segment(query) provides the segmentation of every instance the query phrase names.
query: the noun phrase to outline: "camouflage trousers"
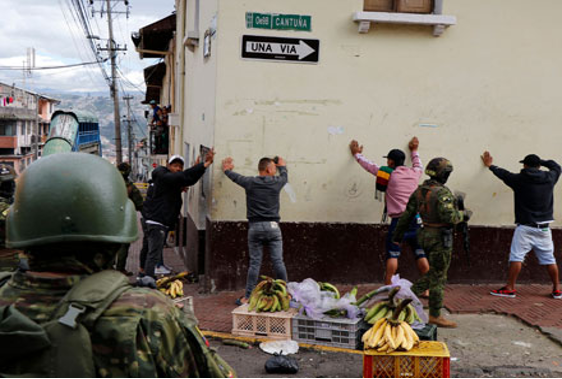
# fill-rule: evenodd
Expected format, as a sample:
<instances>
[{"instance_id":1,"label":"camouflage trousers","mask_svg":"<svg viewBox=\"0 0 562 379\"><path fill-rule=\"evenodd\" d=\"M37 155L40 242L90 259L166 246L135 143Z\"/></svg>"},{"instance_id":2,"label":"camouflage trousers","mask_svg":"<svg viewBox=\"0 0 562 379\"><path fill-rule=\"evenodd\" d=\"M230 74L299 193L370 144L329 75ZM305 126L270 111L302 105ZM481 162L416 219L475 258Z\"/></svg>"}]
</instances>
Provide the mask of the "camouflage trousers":
<instances>
[{"instance_id":1,"label":"camouflage trousers","mask_svg":"<svg viewBox=\"0 0 562 379\"><path fill-rule=\"evenodd\" d=\"M425 291L429 289L429 312L432 317L439 317L443 306L444 290L447 279L447 274L451 260L452 248L446 248L443 243L440 229L421 229L418 233L418 243L424 250L428 258L430 268L428 272L412 285L412 291L419 296Z\"/></svg>"}]
</instances>

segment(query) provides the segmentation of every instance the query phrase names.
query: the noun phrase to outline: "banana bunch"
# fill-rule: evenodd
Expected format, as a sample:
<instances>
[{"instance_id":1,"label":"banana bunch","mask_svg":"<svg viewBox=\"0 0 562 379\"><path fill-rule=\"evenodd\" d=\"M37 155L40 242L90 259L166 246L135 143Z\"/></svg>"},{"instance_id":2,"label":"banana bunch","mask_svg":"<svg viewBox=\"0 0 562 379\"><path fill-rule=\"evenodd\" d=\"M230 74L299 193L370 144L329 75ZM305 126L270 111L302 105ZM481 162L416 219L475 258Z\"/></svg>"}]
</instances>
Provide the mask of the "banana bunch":
<instances>
[{"instance_id":1,"label":"banana bunch","mask_svg":"<svg viewBox=\"0 0 562 379\"><path fill-rule=\"evenodd\" d=\"M278 279L275 280L269 277L262 276L263 281L258 284L253 291L249 299L249 304L248 311L267 312L288 311L290 304L290 295L288 294L285 281Z\"/></svg>"},{"instance_id":2,"label":"banana bunch","mask_svg":"<svg viewBox=\"0 0 562 379\"><path fill-rule=\"evenodd\" d=\"M326 282L318 282L319 287L320 285L320 290L325 291L332 292L334 296L335 299L340 299L340 295L339 291L336 286Z\"/></svg>"},{"instance_id":3,"label":"banana bunch","mask_svg":"<svg viewBox=\"0 0 562 379\"><path fill-rule=\"evenodd\" d=\"M365 321L371 324L374 324L380 320L384 318L390 317L393 313L395 309L393 306L386 301L384 301L375 304L367 313L365 317ZM400 321L404 321L409 325L413 324L416 320L421 322L421 319L418 314L415 308L409 303L400 313L397 318Z\"/></svg>"},{"instance_id":4,"label":"banana bunch","mask_svg":"<svg viewBox=\"0 0 562 379\"><path fill-rule=\"evenodd\" d=\"M368 311L365 317L365 321L372 325L374 325L381 320L391 317L397 309L395 298L400 291L400 287L396 287L391 291L387 300L376 304ZM409 302L402 310L397 317L397 321L405 321L408 325L412 325L417 321L422 321L416 310Z\"/></svg>"},{"instance_id":5,"label":"banana bunch","mask_svg":"<svg viewBox=\"0 0 562 379\"><path fill-rule=\"evenodd\" d=\"M347 317L348 313L346 309L340 308L336 308L328 311L324 312L324 314L333 318L340 318ZM358 288L356 285L348 294L344 295L344 297L348 295L355 297L357 296Z\"/></svg>"},{"instance_id":6,"label":"banana bunch","mask_svg":"<svg viewBox=\"0 0 562 379\"><path fill-rule=\"evenodd\" d=\"M156 285L158 289L164 288L165 289L169 287L172 282L179 279L185 278L189 276L189 272L185 271L178 274L171 276L166 277L166 276L160 278L156 281Z\"/></svg>"},{"instance_id":7,"label":"banana bunch","mask_svg":"<svg viewBox=\"0 0 562 379\"><path fill-rule=\"evenodd\" d=\"M419 343L419 338L414 331L406 321L400 321L398 317L402 310L408 306L411 299L406 299L398 306L390 317L384 317L375 322L373 326L364 334L362 338L365 348L375 349L379 352L390 353L397 350L408 351Z\"/></svg>"},{"instance_id":8,"label":"banana bunch","mask_svg":"<svg viewBox=\"0 0 562 379\"><path fill-rule=\"evenodd\" d=\"M169 296L173 299L177 297L181 297L184 296L183 287L183 283L181 280L177 279L172 282L169 282L167 288L159 288L159 291Z\"/></svg>"}]
</instances>

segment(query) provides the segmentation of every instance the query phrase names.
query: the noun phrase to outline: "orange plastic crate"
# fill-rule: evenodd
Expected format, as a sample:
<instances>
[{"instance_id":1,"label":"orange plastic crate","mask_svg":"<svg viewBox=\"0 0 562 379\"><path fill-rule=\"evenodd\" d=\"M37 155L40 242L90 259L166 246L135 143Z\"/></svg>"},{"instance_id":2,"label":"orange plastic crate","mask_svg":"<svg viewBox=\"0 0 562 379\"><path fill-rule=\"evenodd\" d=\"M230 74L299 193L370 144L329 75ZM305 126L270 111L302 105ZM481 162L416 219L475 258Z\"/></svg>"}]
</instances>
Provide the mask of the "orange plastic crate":
<instances>
[{"instance_id":1,"label":"orange plastic crate","mask_svg":"<svg viewBox=\"0 0 562 379\"><path fill-rule=\"evenodd\" d=\"M363 362L363 378L450 378L450 354L445 343L433 341L421 341L418 347L406 352L394 352L390 354L379 353L375 350L365 350Z\"/></svg>"},{"instance_id":2,"label":"orange plastic crate","mask_svg":"<svg viewBox=\"0 0 562 379\"><path fill-rule=\"evenodd\" d=\"M273 339L291 339L292 327L291 321L298 311L292 308L287 311L271 312L248 312L248 303L237 308L232 311L233 319L233 325L232 334L236 336L253 337L265 337Z\"/></svg>"}]
</instances>

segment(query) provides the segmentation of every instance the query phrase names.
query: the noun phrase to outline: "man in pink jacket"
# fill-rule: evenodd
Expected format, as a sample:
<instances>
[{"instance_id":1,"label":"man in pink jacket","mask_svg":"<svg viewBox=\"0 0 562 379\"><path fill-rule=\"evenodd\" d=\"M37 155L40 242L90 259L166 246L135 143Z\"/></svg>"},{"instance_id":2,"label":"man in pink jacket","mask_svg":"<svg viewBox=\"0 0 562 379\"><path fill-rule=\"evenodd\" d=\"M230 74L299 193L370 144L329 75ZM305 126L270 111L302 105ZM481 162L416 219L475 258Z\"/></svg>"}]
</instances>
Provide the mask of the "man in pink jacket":
<instances>
[{"instance_id":1,"label":"man in pink jacket","mask_svg":"<svg viewBox=\"0 0 562 379\"><path fill-rule=\"evenodd\" d=\"M404 211L411 195L418 187L419 180L423 173L423 169L418 152L419 141L417 137L413 137L408 146L411 154L412 168L404 165L406 156L403 151L396 149L392 150L383 158L387 158L387 166L393 170L388 181L385 198L386 208L388 215L391 219L386 241L386 267L385 284L390 284L392 276L396 273L401 250L400 246L392 243L391 237L400 217ZM417 244L416 233L419 226L416 218L403 238L412 246L420 274L426 273L429 269L429 264L423 249ZM368 160L362 155L363 146L353 139L350 144L350 151L360 165L368 172L376 176L380 168L378 165Z\"/></svg>"}]
</instances>

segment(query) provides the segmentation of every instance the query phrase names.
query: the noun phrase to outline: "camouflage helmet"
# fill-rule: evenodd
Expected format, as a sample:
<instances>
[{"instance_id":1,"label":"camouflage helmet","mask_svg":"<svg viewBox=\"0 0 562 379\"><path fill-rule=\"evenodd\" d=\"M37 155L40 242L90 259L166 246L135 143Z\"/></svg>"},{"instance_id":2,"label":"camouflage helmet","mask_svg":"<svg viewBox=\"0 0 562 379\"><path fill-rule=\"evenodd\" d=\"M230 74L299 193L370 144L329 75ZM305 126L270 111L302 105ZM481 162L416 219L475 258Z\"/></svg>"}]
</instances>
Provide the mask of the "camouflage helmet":
<instances>
[{"instance_id":1,"label":"camouflage helmet","mask_svg":"<svg viewBox=\"0 0 562 379\"><path fill-rule=\"evenodd\" d=\"M447 159L442 157L434 158L428 163L426 168L425 173L432 178L434 178L443 183L446 182L450 174L453 170L453 166L451 162Z\"/></svg>"},{"instance_id":2,"label":"camouflage helmet","mask_svg":"<svg viewBox=\"0 0 562 379\"><path fill-rule=\"evenodd\" d=\"M129 243L137 239L138 234L136 213L134 205L128 198L126 186L119 172L107 161L97 156L81 153L61 153L45 157L31 164L20 177L15 195L15 202L10 208L6 221L6 245L13 248L25 248L63 242L84 242Z\"/></svg>"},{"instance_id":3,"label":"camouflage helmet","mask_svg":"<svg viewBox=\"0 0 562 379\"><path fill-rule=\"evenodd\" d=\"M0 182L11 181L9 180L14 180L18 177L13 167L9 165L5 164L0 164Z\"/></svg>"}]
</instances>

